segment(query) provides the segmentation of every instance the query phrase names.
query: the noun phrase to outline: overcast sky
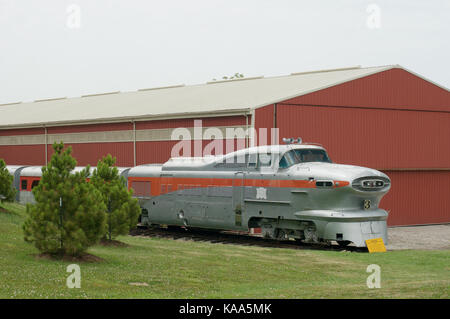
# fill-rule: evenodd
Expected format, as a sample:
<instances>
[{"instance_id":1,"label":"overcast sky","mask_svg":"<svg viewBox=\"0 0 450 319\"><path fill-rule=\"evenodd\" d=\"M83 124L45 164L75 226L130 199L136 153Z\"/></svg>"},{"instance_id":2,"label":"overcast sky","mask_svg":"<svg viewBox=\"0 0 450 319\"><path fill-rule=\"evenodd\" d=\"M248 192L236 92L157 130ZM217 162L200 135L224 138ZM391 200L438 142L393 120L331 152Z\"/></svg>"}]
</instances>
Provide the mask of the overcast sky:
<instances>
[{"instance_id":1,"label":"overcast sky","mask_svg":"<svg viewBox=\"0 0 450 319\"><path fill-rule=\"evenodd\" d=\"M231 75L237 72L249 77L263 75L268 76L283 75L295 72L360 65L371 66L399 64L446 87L450 88L450 0L417 1L413 0L392 1L336 0L301 1L297 0L182 0L178 1L122 0L0 0L0 104L4 103L114 91L133 91L137 89L179 84L197 84Z\"/></svg>"}]
</instances>

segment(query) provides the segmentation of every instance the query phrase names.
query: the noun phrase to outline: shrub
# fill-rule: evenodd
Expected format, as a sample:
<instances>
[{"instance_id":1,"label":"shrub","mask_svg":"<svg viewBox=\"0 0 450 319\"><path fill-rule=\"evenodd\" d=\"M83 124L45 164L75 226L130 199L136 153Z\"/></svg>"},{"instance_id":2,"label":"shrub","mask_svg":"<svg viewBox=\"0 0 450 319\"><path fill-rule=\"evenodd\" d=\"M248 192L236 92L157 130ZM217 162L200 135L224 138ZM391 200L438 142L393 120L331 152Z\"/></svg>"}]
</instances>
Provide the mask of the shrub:
<instances>
[{"instance_id":1,"label":"shrub","mask_svg":"<svg viewBox=\"0 0 450 319\"><path fill-rule=\"evenodd\" d=\"M13 176L9 174L9 171L7 170L5 161L2 159L0 159L0 203L3 201L14 201L16 193L16 191L14 187L13 186Z\"/></svg>"},{"instance_id":2,"label":"shrub","mask_svg":"<svg viewBox=\"0 0 450 319\"><path fill-rule=\"evenodd\" d=\"M76 167L76 161L71 155L71 146L63 152L64 144L53 144L54 153L48 165L42 168L42 178L38 186L32 190L37 204L27 206L28 219L24 223L23 228L26 242L32 242L42 253L80 255L90 246L96 243L105 232L105 206L101 200L102 196L96 188L87 181L89 174L89 167L80 172L70 173Z\"/></svg>"},{"instance_id":3,"label":"shrub","mask_svg":"<svg viewBox=\"0 0 450 319\"><path fill-rule=\"evenodd\" d=\"M107 208L106 213L106 226L105 238L111 240L117 236L128 234L131 228L136 226L140 212L140 207L137 200L132 197L132 191L127 190L124 178L120 176L117 167L114 167L116 159L109 154L97 163L97 167L94 171L90 182L95 186L102 195L103 202Z\"/></svg>"}]
</instances>

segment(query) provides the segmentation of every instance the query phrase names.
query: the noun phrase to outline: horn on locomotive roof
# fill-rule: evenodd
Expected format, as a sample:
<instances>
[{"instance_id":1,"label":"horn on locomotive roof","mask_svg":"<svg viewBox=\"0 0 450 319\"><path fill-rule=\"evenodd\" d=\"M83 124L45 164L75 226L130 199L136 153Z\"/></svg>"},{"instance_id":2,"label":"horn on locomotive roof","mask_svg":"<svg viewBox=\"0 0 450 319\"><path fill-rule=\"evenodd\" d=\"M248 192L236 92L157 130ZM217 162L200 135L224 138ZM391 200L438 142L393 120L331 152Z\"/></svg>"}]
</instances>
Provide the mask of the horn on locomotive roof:
<instances>
[{"instance_id":1,"label":"horn on locomotive roof","mask_svg":"<svg viewBox=\"0 0 450 319\"><path fill-rule=\"evenodd\" d=\"M302 142L302 140L299 136L297 139L293 138L283 138L282 141L286 144L292 144L296 143L297 144L301 144Z\"/></svg>"}]
</instances>

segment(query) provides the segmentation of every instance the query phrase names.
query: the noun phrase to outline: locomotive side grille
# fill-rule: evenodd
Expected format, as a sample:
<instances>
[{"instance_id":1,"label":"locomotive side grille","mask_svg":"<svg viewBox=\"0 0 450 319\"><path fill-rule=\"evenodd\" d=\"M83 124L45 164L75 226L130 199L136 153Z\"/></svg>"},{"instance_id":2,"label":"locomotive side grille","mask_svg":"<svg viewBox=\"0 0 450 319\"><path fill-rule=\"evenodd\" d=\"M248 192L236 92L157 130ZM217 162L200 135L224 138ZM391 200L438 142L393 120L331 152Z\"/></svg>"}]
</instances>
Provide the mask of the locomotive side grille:
<instances>
[{"instance_id":1,"label":"locomotive side grille","mask_svg":"<svg viewBox=\"0 0 450 319\"><path fill-rule=\"evenodd\" d=\"M333 181L316 181L316 187L319 188L332 188L334 184Z\"/></svg>"},{"instance_id":2,"label":"locomotive side grille","mask_svg":"<svg viewBox=\"0 0 450 319\"><path fill-rule=\"evenodd\" d=\"M383 190L389 188L390 184L390 180L388 178L382 177L369 176L367 177L362 177L354 180L352 184L352 187L360 191L378 191Z\"/></svg>"}]
</instances>

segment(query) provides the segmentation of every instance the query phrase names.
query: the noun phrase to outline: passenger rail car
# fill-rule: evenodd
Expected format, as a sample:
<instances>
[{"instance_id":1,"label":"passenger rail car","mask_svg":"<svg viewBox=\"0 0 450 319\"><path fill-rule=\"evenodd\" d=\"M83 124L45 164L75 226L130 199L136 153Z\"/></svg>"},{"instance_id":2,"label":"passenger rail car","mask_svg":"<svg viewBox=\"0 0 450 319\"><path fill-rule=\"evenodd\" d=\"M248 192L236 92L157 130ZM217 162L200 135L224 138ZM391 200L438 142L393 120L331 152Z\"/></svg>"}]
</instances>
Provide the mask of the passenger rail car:
<instances>
[{"instance_id":1,"label":"passenger rail car","mask_svg":"<svg viewBox=\"0 0 450 319\"><path fill-rule=\"evenodd\" d=\"M42 177L42 166L26 166L8 165L7 168L10 174L14 176L13 183L14 188L17 190L16 198L16 202L17 201L23 204L31 203L35 203L34 196L32 192L33 188L38 185ZM118 167L119 175L124 177L126 182L127 178L127 174L130 168L128 167ZM78 166L71 172L74 173L79 172L85 168L84 166ZM90 167L90 173L91 175L96 167Z\"/></svg>"},{"instance_id":2,"label":"passenger rail car","mask_svg":"<svg viewBox=\"0 0 450 319\"><path fill-rule=\"evenodd\" d=\"M319 145L299 144L261 146L244 149L225 155L200 158L173 158L164 164L141 165L130 169L128 173L128 187L133 188L142 208L141 223L145 225L160 224L213 229L246 231L250 228L261 228L263 236L277 239L293 238L307 242L324 242L335 241L344 246L352 243L359 247L366 247L365 240L380 237L387 243L386 211L378 207L380 201L390 188L390 179L384 173L369 168L332 163L325 149Z\"/></svg>"},{"instance_id":3,"label":"passenger rail car","mask_svg":"<svg viewBox=\"0 0 450 319\"><path fill-rule=\"evenodd\" d=\"M20 197L19 188L20 190L20 181L21 171L26 167L24 166L14 165L10 165L6 167L9 173L9 174L13 176L13 186L16 190L16 201L19 201Z\"/></svg>"}]
</instances>

